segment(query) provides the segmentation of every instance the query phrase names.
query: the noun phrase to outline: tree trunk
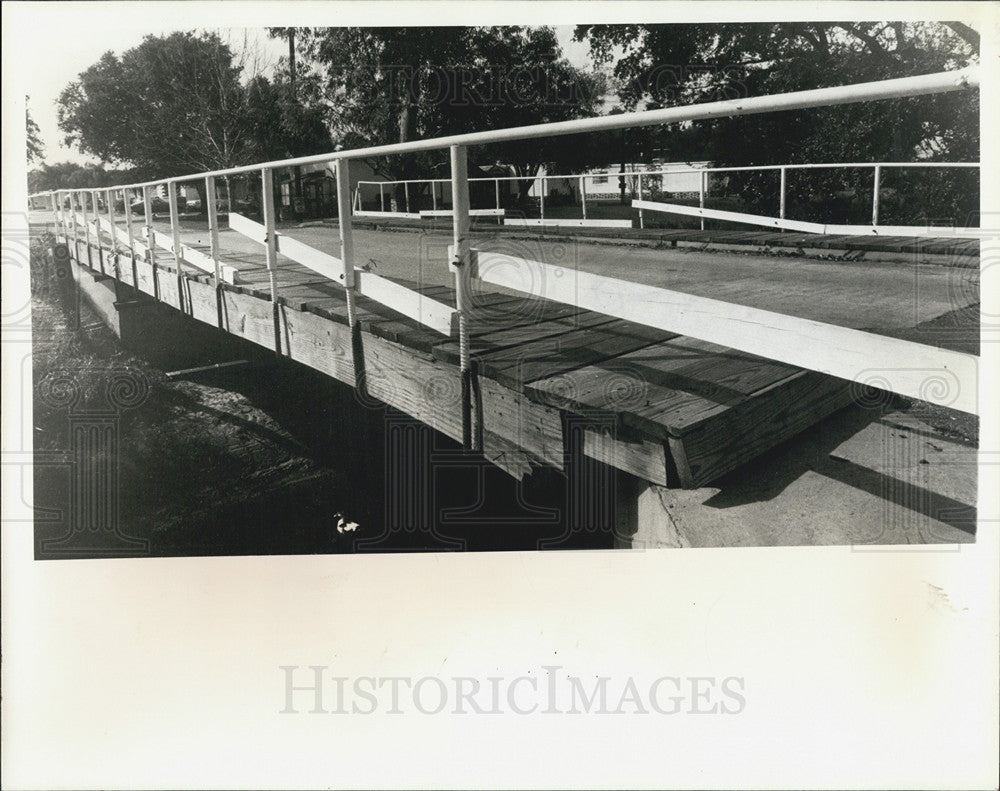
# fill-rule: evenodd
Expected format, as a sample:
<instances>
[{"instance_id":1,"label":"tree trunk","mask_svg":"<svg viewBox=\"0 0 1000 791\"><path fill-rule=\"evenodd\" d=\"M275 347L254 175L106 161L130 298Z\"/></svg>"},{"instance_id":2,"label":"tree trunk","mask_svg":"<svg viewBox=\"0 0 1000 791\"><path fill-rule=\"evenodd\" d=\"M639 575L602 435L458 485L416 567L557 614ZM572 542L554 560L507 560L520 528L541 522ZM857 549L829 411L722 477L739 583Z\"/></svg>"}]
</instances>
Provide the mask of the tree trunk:
<instances>
[{"instance_id":1,"label":"tree trunk","mask_svg":"<svg viewBox=\"0 0 1000 791\"><path fill-rule=\"evenodd\" d=\"M207 189L204 180L200 179L192 183L198 194L201 206L199 213L199 216L207 216L208 207L207 202Z\"/></svg>"}]
</instances>

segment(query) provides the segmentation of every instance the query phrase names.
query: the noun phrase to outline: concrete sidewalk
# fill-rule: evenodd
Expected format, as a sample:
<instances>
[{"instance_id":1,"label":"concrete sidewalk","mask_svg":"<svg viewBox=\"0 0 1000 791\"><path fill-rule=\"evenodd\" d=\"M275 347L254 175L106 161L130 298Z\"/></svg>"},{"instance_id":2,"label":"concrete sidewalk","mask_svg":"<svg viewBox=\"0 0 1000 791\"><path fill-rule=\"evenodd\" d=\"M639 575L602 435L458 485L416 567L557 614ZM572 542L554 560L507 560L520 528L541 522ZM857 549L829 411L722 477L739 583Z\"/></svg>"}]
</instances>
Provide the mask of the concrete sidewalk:
<instances>
[{"instance_id":1,"label":"concrete sidewalk","mask_svg":"<svg viewBox=\"0 0 1000 791\"><path fill-rule=\"evenodd\" d=\"M706 487L690 490L643 487L637 512L621 519L616 545L630 548L837 545L853 545L871 550L877 545L967 543L975 539L978 465L976 448L899 409L883 413L850 406Z\"/></svg>"}]
</instances>

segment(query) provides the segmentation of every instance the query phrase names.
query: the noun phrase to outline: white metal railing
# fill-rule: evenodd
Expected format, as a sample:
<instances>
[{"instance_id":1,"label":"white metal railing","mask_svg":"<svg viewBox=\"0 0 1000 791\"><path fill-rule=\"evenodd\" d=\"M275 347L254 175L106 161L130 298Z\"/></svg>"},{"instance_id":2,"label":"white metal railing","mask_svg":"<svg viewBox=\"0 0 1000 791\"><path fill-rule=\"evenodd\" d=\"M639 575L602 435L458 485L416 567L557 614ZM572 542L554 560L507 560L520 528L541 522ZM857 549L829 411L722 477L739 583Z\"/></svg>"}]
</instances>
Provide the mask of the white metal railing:
<instances>
[{"instance_id":1,"label":"white metal railing","mask_svg":"<svg viewBox=\"0 0 1000 791\"><path fill-rule=\"evenodd\" d=\"M574 304L670 332L680 332L772 359L854 380L870 371L872 359L887 363L878 380L878 387L969 412L977 412L976 357L762 311L750 315L745 307L584 273L571 278L582 286L574 291L546 276L547 264L472 251L469 237L470 215L467 146L842 104L923 95L967 89L980 83L977 67L906 78L489 131L325 153L94 190L58 190L49 193L63 239L78 241L82 227L91 257L91 230L96 234L96 247L103 270L106 256L96 209L98 193L103 193L108 204L109 237L107 258L117 270L119 238L115 230L113 195L121 194L128 208L130 194L141 190L145 219L143 235L155 289L156 245L171 250L178 275L178 308L185 309L181 267L185 255L180 236L176 185L203 179L209 208L215 205L215 177L256 172L261 174L264 249L275 321L275 351L281 350L277 271L280 240L274 216L273 174L276 169L336 161L338 215L340 222L340 260L324 255L324 272L335 262L341 270L352 331L357 328L356 297L361 294L396 308L399 285L374 276L362 279L354 265L349 167L352 160L445 149L450 151L453 236L449 256L456 294L454 331L459 335L463 409L463 443L469 448L472 444L472 362L469 344L470 284L476 279L532 293L542 283L542 297ZM154 231L150 187L167 184L171 232L169 237ZM933 388L927 389L913 371L927 370L929 360L933 371L946 371L956 378L956 393L950 399ZM221 287L217 213L209 209L210 259L217 295ZM286 248L283 253L303 262L320 253L299 243L299 254ZM128 252L135 263L138 247L133 232L126 235ZM771 321L773 331L762 334L754 322ZM910 166L914 163L879 163L874 167ZM540 280L522 279L529 270L540 275ZM89 219L86 197L88 193L95 218ZM64 195L74 211L63 212ZM420 322L420 314L406 313ZM831 346L837 354L824 353Z\"/></svg>"},{"instance_id":2,"label":"white metal railing","mask_svg":"<svg viewBox=\"0 0 1000 791\"><path fill-rule=\"evenodd\" d=\"M881 173L883 169L979 169L979 162L915 162L790 163L770 165L693 167L622 171L605 173L559 174L538 173L530 176L492 176L470 177L469 182L494 183L494 206L497 217L503 210L500 186L503 182L533 182L539 184L538 194L540 219L545 220L545 201L548 194L547 185L552 182L577 182L582 220L588 220L587 204L588 196L586 185L588 181L628 178L634 182L638 200L643 201L645 192L643 180L658 179L667 176L693 175L698 177L699 208L705 208L708 186L707 176L714 173L779 171L778 214L779 219L786 219L787 172L794 170L841 169L873 169L872 227L878 228L881 190ZM402 214L418 217L421 213L411 211L410 188L414 185L418 188L429 187L433 213L439 213L439 205L445 205L444 190L439 190L438 185L450 184L450 179L442 178L375 180L361 180L356 183L352 204L355 214L363 212L362 187L378 187L379 207L378 212L364 212L365 215L398 216ZM400 185L403 187L405 211L401 213L386 209L386 190ZM644 207L638 207L639 229L645 228ZM692 192L696 190L663 190L670 192ZM617 198L618 191L609 191L613 199ZM528 194L535 191L534 183ZM704 229L704 217L700 223Z\"/></svg>"}]
</instances>

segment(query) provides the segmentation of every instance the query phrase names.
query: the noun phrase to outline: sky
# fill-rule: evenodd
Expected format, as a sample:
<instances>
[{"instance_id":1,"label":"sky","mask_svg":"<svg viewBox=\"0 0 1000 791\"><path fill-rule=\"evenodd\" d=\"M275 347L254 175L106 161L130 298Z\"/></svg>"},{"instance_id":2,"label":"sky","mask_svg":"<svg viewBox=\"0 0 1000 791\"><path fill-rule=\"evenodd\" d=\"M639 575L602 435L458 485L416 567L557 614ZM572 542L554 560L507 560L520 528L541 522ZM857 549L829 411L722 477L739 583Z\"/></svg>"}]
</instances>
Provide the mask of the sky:
<instances>
[{"instance_id":1,"label":"sky","mask_svg":"<svg viewBox=\"0 0 1000 791\"><path fill-rule=\"evenodd\" d=\"M140 43L144 36L150 34L162 35L185 27L168 29L161 26L139 24L117 26L113 37L80 35L77 27L52 25L47 27L41 45L43 57L34 60L25 78L31 115L38 125L45 148L45 161L51 164L66 161L84 163L96 160L62 144L63 136L58 127L56 103L62 89L110 49L118 55ZM212 28L236 44L242 44L245 35L249 46L258 48L268 67L272 68L287 51L286 41L269 38L264 28ZM573 26L556 26L557 36L567 58L577 66L588 66L589 57L586 43L572 41Z\"/></svg>"}]
</instances>

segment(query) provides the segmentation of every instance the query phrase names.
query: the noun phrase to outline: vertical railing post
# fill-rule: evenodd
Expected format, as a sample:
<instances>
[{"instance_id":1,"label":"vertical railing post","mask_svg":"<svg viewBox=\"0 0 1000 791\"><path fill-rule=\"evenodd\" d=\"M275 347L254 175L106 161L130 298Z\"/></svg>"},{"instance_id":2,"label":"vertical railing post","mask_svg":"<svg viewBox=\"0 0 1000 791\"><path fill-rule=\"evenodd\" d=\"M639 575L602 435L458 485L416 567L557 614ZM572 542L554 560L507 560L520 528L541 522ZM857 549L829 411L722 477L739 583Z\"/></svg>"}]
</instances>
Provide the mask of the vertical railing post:
<instances>
[{"instance_id":1,"label":"vertical railing post","mask_svg":"<svg viewBox=\"0 0 1000 791\"><path fill-rule=\"evenodd\" d=\"M113 192L110 188L105 191L106 208L107 218L109 226L108 232L110 237L109 254L109 261L116 278L120 278L120 272L118 264L117 245L117 241L115 233L115 215L113 207Z\"/></svg>"},{"instance_id":2,"label":"vertical railing post","mask_svg":"<svg viewBox=\"0 0 1000 791\"><path fill-rule=\"evenodd\" d=\"M403 182L404 189L405 207L405 211L410 214L410 202L408 184L408 180Z\"/></svg>"},{"instance_id":3,"label":"vertical railing post","mask_svg":"<svg viewBox=\"0 0 1000 791\"><path fill-rule=\"evenodd\" d=\"M63 230L66 243L69 244L70 239L73 234L74 223L74 219L72 215L72 205L66 206L69 199L69 194L65 191L57 191L57 195L61 214Z\"/></svg>"},{"instance_id":4,"label":"vertical railing post","mask_svg":"<svg viewBox=\"0 0 1000 791\"><path fill-rule=\"evenodd\" d=\"M872 213L872 225L877 226L879 221L880 188L881 176L881 165L875 165L874 170L873 200Z\"/></svg>"},{"instance_id":5,"label":"vertical railing post","mask_svg":"<svg viewBox=\"0 0 1000 791\"><path fill-rule=\"evenodd\" d=\"M205 181L206 207L208 224L210 248L210 253L213 263L213 284L215 289L217 308L217 319L219 328L223 327L222 291L220 279L219 236L215 176L206 176Z\"/></svg>"},{"instance_id":6,"label":"vertical railing post","mask_svg":"<svg viewBox=\"0 0 1000 791\"><path fill-rule=\"evenodd\" d=\"M178 307L183 313L184 309L184 280L183 276L177 192L177 184L173 181L168 181L167 186L171 233L174 261L176 269L176 280L178 292Z\"/></svg>"},{"instance_id":7,"label":"vertical railing post","mask_svg":"<svg viewBox=\"0 0 1000 791\"><path fill-rule=\"evenodd\" d=\"M106 274L105 267L105 260L103 243L101 237L100 222L99 201L98 199L99 191L95 189L91 191L91 199L93 214L93 223L100 267L101 274Z\"/></svg>"},{"instance_id":8,"label":"vertical railing post","mask_svg":"<svg viewBox=\"0 0 1000 791\"><path fill-rule=\"evenodd\" d=\"M274 335L275 353L281 356L280 310L278 301L277 268L277 241L274 211L273 190L273 173L271 168L262 168L262 197L263 217L265 229L265 242L266 264L268 272L274 325Z\"/></svg>"},{"instance_id":9,"label":"vertical railing post","mask_svg":"<svg viewBox=\"0 0 1000 791\"><path fill-rule=\"evenodd\" d=\"M699 197L699 207L703 209L705 205L705 198L707 187L707 173L703 168L700 174ZM705 227L705 222L704 217L701 217L700 222L700 227L703 231Z\"/></svg>"},{"instance_id":10,"label":"vertical railing post","mask_svg":"<svg viewBox=\"0 0 1000 791\"><path fill-rule=\"evenodd\" d=\"M138 292L136 253L135 246L135 234L131 207L130 196L131 189L127 188L121 189L123 200L123 206L125 214L126 230L127 236L132 278L132 286Z\"/></svg>"},{"instance_id":11,"label":"vertical railing post","mask_svg":"<svg viewBox=\"0 0 1000 791\"><path fill-rule=\"evenodd\" d=\"M343 270L343 281L347 306L348 321L351 332L352 359L355 379L355 388L358 393L365 393L364 356L360 325L357 320L357 281L354 263L354 253L352 229L352 219L347 199L350 187L350 168L348 159L338 159L336 163L336 172L338 211L338 225L340 233L340 254Z\"/></svg>"},{"instance_id":12,"label":"vertical railing post","mask_svg":"<svg viewBox=\"0 0 1000 791\"><path fill-rule=\"evenodd\" d=\"M87 265L92 269L97 269L101 267L94 267L94 249L93 244L90 240L90 232L94 230L90 223L90 211L97 217L97 208L94 204L94 194L89 190L82 192L83 216L83 223L87 230ZM101 260L100 252L98 252L97 259L97 263L100 264ZM87 205L88 200L90 203L90 208L88 212ZM95 242L100 243L99 237Z\"/></svg>"},{"instance_id":13,"label":"vertical railing post","mask_svg":"<svg viewBox=\"0 0 1000 791\"><path fill-rule=\"evenodd\" d=\"M85 235L85 240L87 251L87 266L94 269L91 236L91 228L87 205L89 194L86 190L79 193L80 199L81 212Z\"/></svg>"},{"instance_id":14,"label":"vertical railing post","mask_svg":"<svg viewBox=\"0 0 1000 791\"><path fill-rule=\"evenodd\" d=\"M135 255L135 240L133 220L129 195L130 190L127 188L121 190L122 194L125 217L127 239L129 252L134 260Z\"/></svg>"},{"instance_id":15,"label":"vertical railing post","mask_svg":"<svg viewBox=\"0 0 1000 791\"><path fill-rule=\"evenodd\" d=\"M81 263L79 245L81 237L85 238L86 230L85 219L83 215L82 205L82 198L78 190L71 193L71 211L73 216L74 228L74 235L77 246L77 260Z\"/></svg>"},{"instance_id":16,"label":"vertical railing post","mask_svg":"<svg viewBox=\"0 0 1000 791\"><path fill-rule=\"evenodd\" d=\"M57 244L59 240L60 224L58 202L58 196L56 192L50 192L49 196L50 200L50 204L53 212L53 234ZM32 204L35 202L32 198Z\"/></svg>"},{"instance_id":17,"label":"vertical railing post","mask_svg":"<svg viewBox=\"0 0 1000 791\"><path fill-rule=\"evenodd\" d=\"M65 205L66 195L65 191L57 190L56 193L57 202L60 209L60 223L65 243L69 245L71 233L70 232L70 215L66 210Z\"/></svg>"},{"instance_id":18,"label":"vertical railing post","mask_svg":"<svg viewBox=\"0 0 1000 791\"><path fill-rule=\"evenodd\" d=\"M495 195L496 209L499 211L501 208L500 185L500 179L496 177L495 182Z\"/></svg>"},{"instance_id":19,"label":"vertical railing post","mask_svg":"<svg viewBox=\"0 0 1000 791\"><path fill-rule=\"evenodd\" d=\"M80 262L79 241L79 226L77 210L77 200L75 192L71 190L67 192L69 206L70 226L72 230L73 244L73 257L78 263Z\"/></svg>"},{"instance_id":20,"label":"vertical railing post","mask_svg":"<svg viewBox=\"0 0 1000 791\"><path fill-rule=\"evenodd\" d=\"M469 326L470 288L474 265L471 259L469 236L470 224L470 206L467 151L464 146L454 145L450 147L453 218L453 245L450 251L450 267L455 276L456 304L459 324L460 367L462 402L462 441L464 450L472 449L472 396L473 378L470 356Z\"/></svg>"},{"instance_id":21,"label":"vertical railing post","mask_svg":"<svg viewBox=\"0 0 1000 791\"><path fill-rule=\"evenodd\" d=\"M352 225L350 209L348 201L350 179L349 162L345 159L338 159L336 163L337 196L338 206L338 221L340 233L340 251L343 269L343 278L347 303L349 326L353 329L356 323L356 280L354 264Z\"/></svg>"},{"instance_id":22,"label":"vertical railing post","mask_svg":"<svg viewBox=\"0 0 1000 791\"><path fill-rule=\"evenodd\" d=\"M780 190L779 213L779 217L784 220L786 216L787 173L787 168L783 166L780 169ZM785 230L783 227L782 232Z\"/></svg>"},{"instance_id":23,"label":"vertical railing post","mask_svg":"<svg viewBox=\"0 0 1000 791\"><path fill-rule=\"evenodd\" d=\"M585 186L585 180L584 176L580 176L579 181L579 185L581 198L582 212L582 217L585 221L587 218L587 210Z\"/></svg>"},{"instance_id":24,"label":"vertical railing post","mask_svg":"<svg viewBox=\"0 0 1000 791\"><path fill-rule=\"evenodd\" d=\"M150 193L151 187L147 185L142 188L145 230L146 236L148 261L152 269L153 295L155 299L159 300L159 289L156 248L156 232L153 225L154 218Z\"/></svg>"},{"instance_id":25,"label":"vertical railing post","mask_svg":"<svg viewBox=\"0 0 1000 791\"><path fill-rule=\"evenodd\" d=\"M541 186L540 209L540 219L544 220L545 197L546 191L546 178L543 174L541 177Z\"/></svg>"},{"instance_id":26,"label":"vertical railing post","mask_svg":"<svg viewBox=\"0 0 1000 791\"><path fill-rule=\"evenodd\" d=\"M643 199L643 183L642 185L643 172L639 171L638 175L637 186L638 197L641 202ZM644 218L643 209L639 208L638 212L639 226L640 229L644 229Z\"/></svg>"},{"instance_id":27,"label":"vertical railing post","mask_svg":"<svg viewBox=\"0 0 1000 791\"><path fill-rule=\"evenodd\" d=\"M379 182L380 204L380 210L384 213L385 209L384 182Z\"/></svg>"},{"instance_id":28,"label":"vertical railing post","mask_svg":"<svg viewBox=\"0 0 1000 791\"><path fill-rule=\"evenodd\" d=\"M432 200L432 211L437 211L437 183L432 179L430 182L430 188Z\"/></svg>"}]
</instances>

